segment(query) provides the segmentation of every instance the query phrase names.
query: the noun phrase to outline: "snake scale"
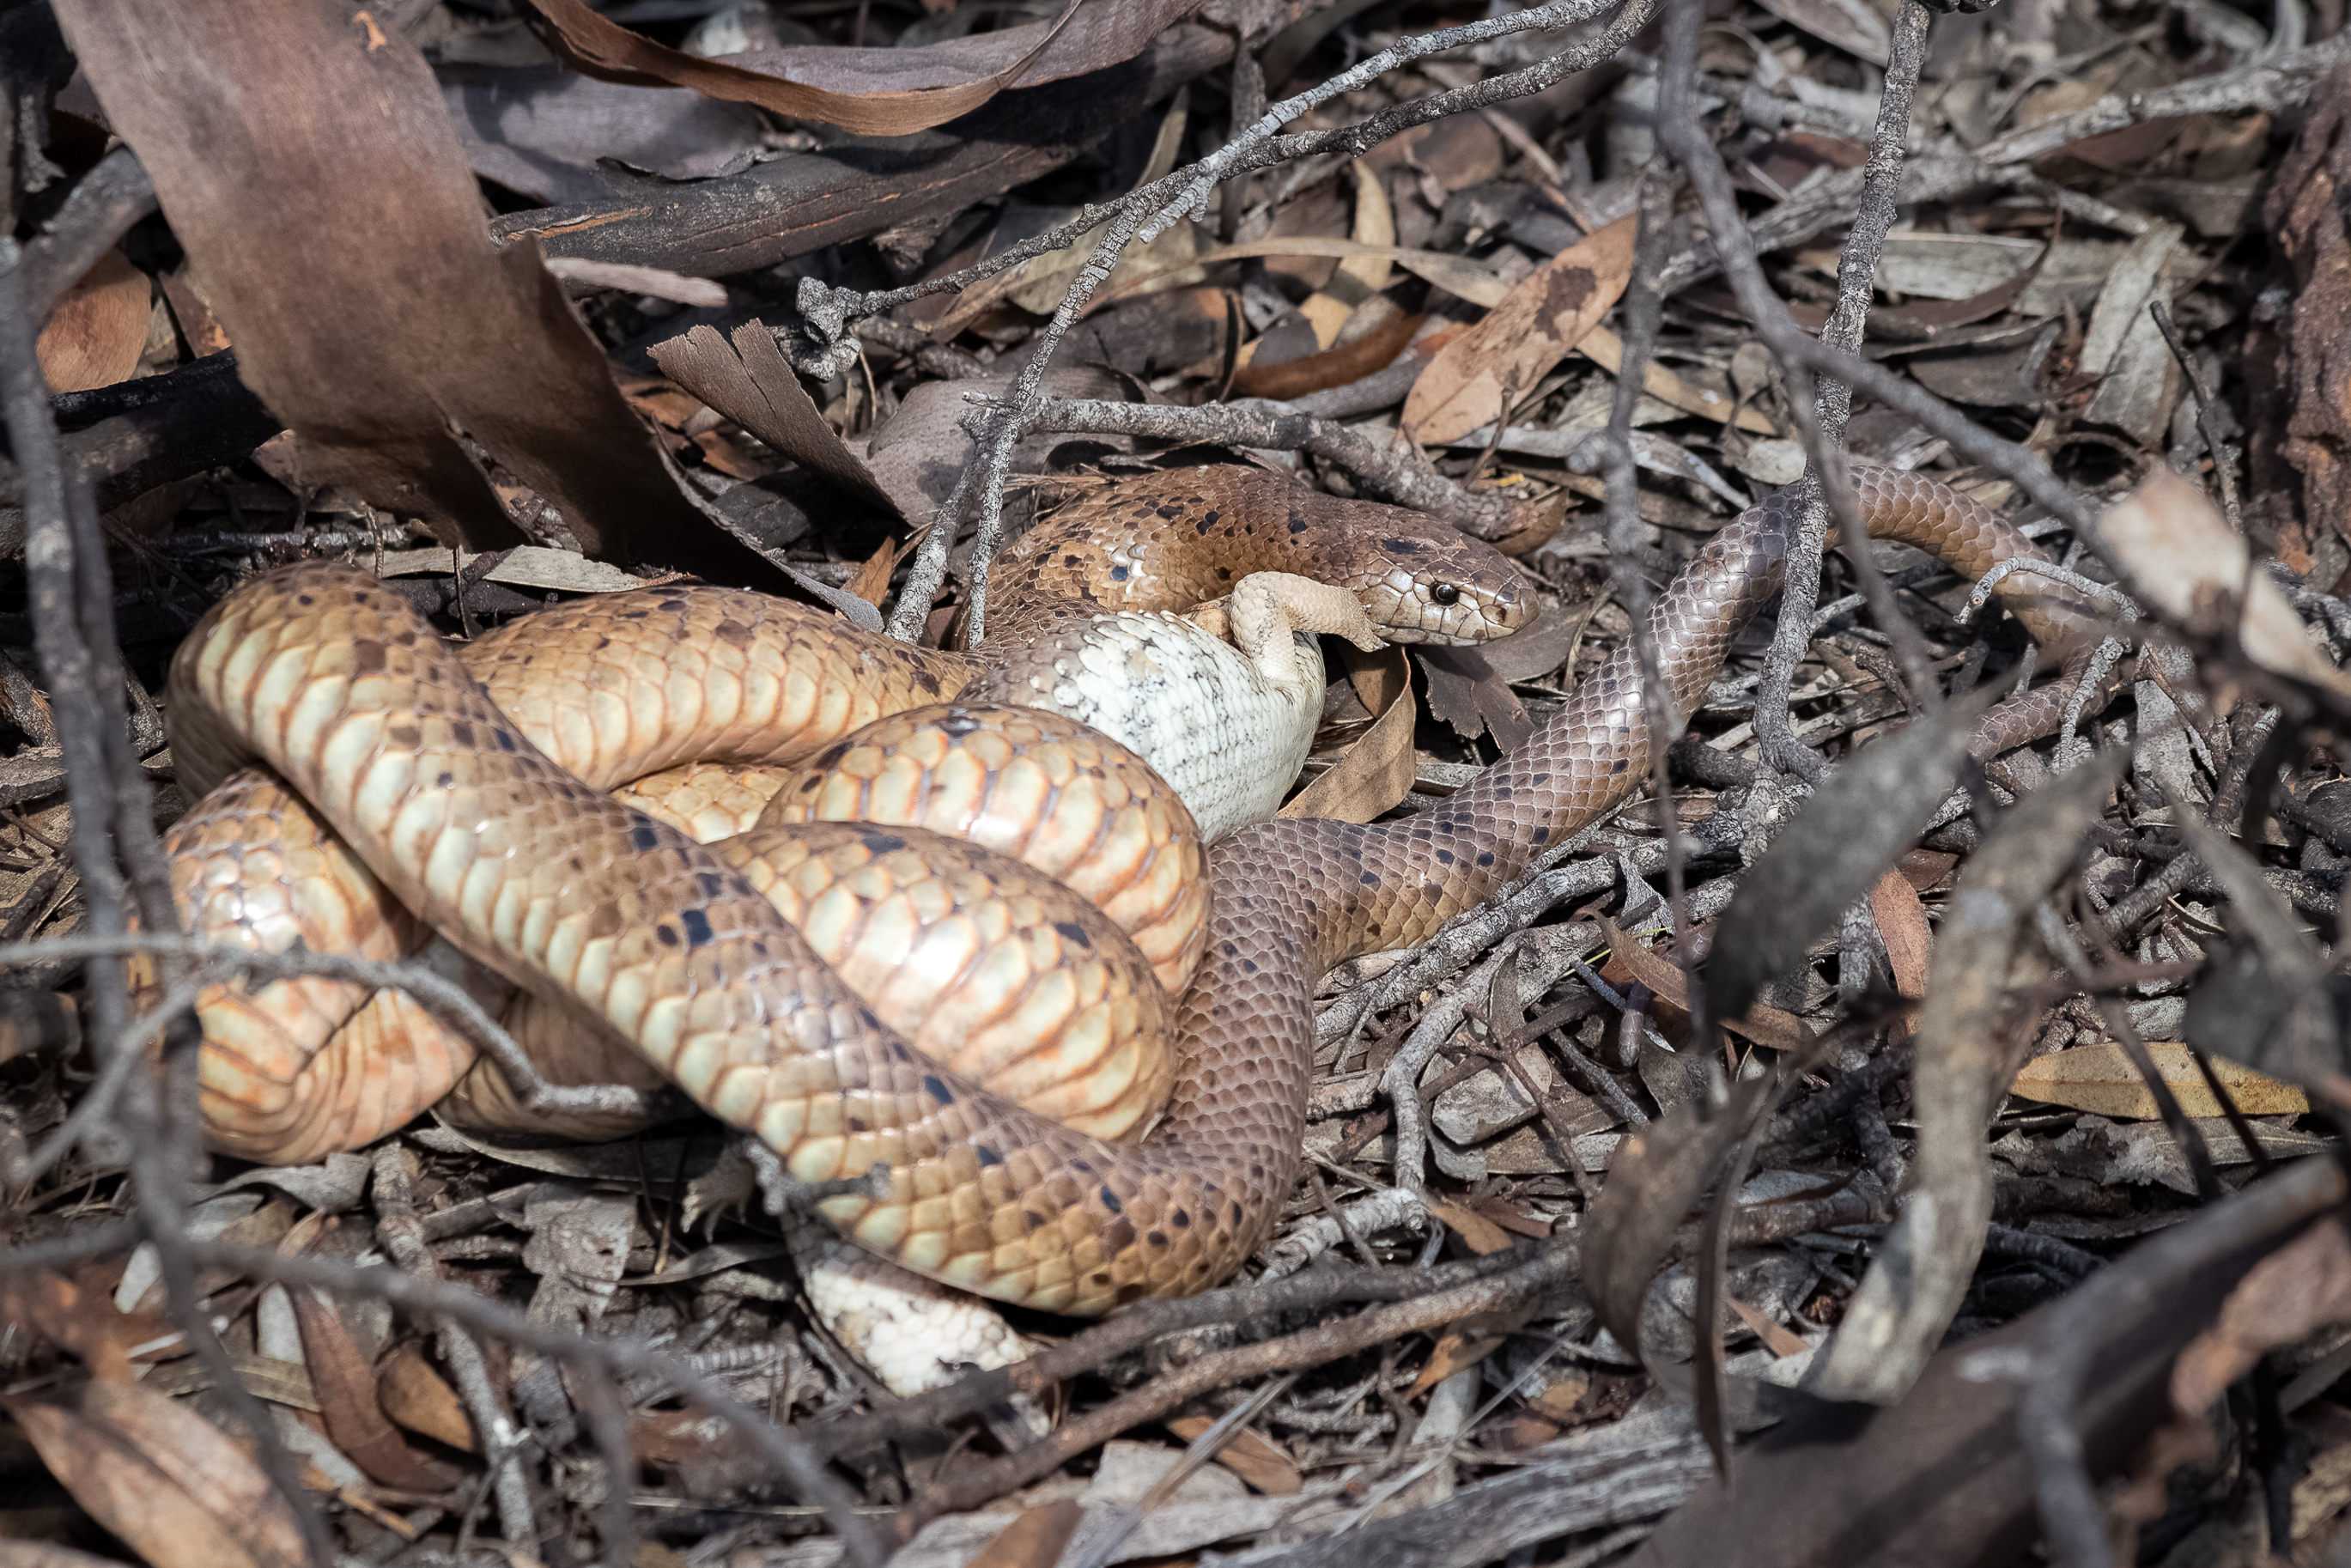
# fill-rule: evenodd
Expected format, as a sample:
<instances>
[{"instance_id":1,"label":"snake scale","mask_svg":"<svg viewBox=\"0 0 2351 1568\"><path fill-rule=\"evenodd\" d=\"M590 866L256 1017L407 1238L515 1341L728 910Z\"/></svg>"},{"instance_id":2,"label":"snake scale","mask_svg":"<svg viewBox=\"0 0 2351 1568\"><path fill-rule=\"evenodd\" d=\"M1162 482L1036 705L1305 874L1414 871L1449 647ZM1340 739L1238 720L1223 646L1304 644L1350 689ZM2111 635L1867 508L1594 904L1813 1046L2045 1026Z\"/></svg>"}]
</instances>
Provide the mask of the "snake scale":
<instances>
[{"instance_id":1,"label":"snake scale","mask_svg":"<svg viewBox=\"0 0 2351 1568\"><path fill-rule=\"evenodd\" d=\"M1631 649L1614 652L1537 733L1449 800L1395 822L1276 821L1238 829L1208 848L1207 936L1197 969L1171 1009L1177 1055L1164 1112L1147 1140L1120 1143L1065 1127L929 1059L876 1016L729 861L597 788L685 759L710 740L678 738L708 714L659 713L661 693L706 689L695 661L726 654L724 639L677 640L664 673L628 710L653 721L630 729L587 725L552 758L486 695L464 661L388 590L349 570L308 564L245 585L211 612L174 660L170 695L174 748L183 779L205 788L252 764L274 770L424 925L514 983L618 1034L702 1107L767 1142L798 1179L823 1183L888 1166L888 1194L828 1197L821 1212L862 1247L925 1275L1006 1301L1087 1316L1145 1295L1193 1292L1223 1280L1259 1243L1288 1197L1299 1162L1313 1039L1311 996L1326 969L1350 955L1416 944L1511 879L1532 856L1622 801L1643 777L1648 737ZM1797 510L1791 492L1752 508L1713 536L1656 602L1653 625L1677 727L1698 702L1740 626L1776 591ZM1968 575L2038 549L1975 501L1916 475L1862 468L1855 480L1873 533L1924 547ZM2012 574L2001 597L2049 652L2063 656L2090 632L2087 611L2043 580ZM1290 526L1279 499L1238 519L1277 538ZM1142 508L1166 533L1199 520L1179 505ZM1073 558L1095 584L1118 574Z\"/></svg>"}]
</instances>

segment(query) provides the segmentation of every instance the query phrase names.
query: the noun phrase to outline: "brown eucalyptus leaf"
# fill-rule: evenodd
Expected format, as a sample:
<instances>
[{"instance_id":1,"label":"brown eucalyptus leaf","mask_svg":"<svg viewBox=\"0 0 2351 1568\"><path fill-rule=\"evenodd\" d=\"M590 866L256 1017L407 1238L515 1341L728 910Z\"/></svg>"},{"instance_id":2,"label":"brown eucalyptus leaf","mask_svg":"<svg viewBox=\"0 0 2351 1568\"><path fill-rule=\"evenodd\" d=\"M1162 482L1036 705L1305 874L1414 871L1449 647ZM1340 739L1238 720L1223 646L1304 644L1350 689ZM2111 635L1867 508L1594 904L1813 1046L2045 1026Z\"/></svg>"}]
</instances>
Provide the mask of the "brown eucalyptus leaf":
<instances>
[{"instance_id":1,"label":"brown eucalyptus leaf","mask_svg":"<svg viewBox=\"0 0 2351 1568\"><path fill-rule=\"evenodd\" d=\"M1411 1384L1411 1393L1424 1393L1458 1373L1479 1364L1508 1341L1505 1334L1474 1333L1458 1330L1446 1333L1436 1345L1429 1361Z\"/></svg>"},{"instance_id":2,"label":"brown eucalyptus leaf","mask_svg":"<svg viewBox=\"0 0 2351 1568\"><path fill-rule=\"evenodd\" d=\"M295 1287L288 1290L315 1396L329 1436L338 1448L377 1482L407 1490L430 1492L444 1489L455 1479L413 1453L379 1406L376 1379L366 1360L333 1308L308 1288Z\"/></svg>"},{"instance_id":3,"label":"brown eucalyptus leaf","mask_svg":"<svg viewBox=\"0 0 2351 1568\"><path fill-rule=\"evenodd\" d=\"M306 1568L306 1544L289 1507L244 1451L193 1409L133 1385L92 1382L76 1390L0 1402L38 1452L44 1464L89 1515L155 1568Z\"/></svg>"},{"instance_id":4,"label":"brown eucalyptus leaf","mask_svg":"<svg viewBox=\"0 0 2351 1568\"><path fill-rule=\"evenodd\" d=\"M65 393L108 386L131 379L137 369L149 335L152 312L152 282L117 249L109 249L67 292L40 332L36 349L44 379L51 393Z\"/></svg>"},{"instance_id":5,"label":"brown eucalyptus leaf","mask_svg":"<svg viewBox=\"0 0 2351 1568\"><path fill-rule=\"evenodd\" d=\"M1932 933L1917 891L1899 868L1882 876L1869 896L1871 912L1884 943L1897 993L1907 998L1916 999L1925 995L1932 953Z\"/></svg>"},{"instance_id":6,"label":"brown eucalyptus leaf","mask_svg":"<svg viewBox=\"0 0 2351 1568\"><path fill-rule=\"evenodd\" d=\"M479 1442L470 1417L456 1393L425 1358L421 1348L412 1343L400 1346L381 1364L377 1374L377 1397L383 1413L402 1427L462 1451L479 1453Z\"/></svg>"},{"instance_id":7,"label":"brown eucalyptus leaf","mask_svg":"<svg viewBox=\"0 0 2351 1568\"><path fill-rule=\"evenodd\" d=\"M610 22L580 0L525 0L526 16L543 41L574 68L605 80L634 85L687 87L712 98L749 103L794 119L820 121L868 136L901 136L929 129L970 112L1014 84L1035 85L1105 68L1137 55L1157 35L1197 7L1198 0L1071 0L1054 21L974 35L916 49L789 47L713 60L673 49Z\"/></svg>"},{"instance_id":8,"label":"brown eucalyptus leaf","mask_svg":"<svg viewBox=\"0 0 2351 1568\"><path fill-rule=\"evenodd\" d=\"M2174 1410L2180 1417L2199 1419L2268 1351L2300 1341L2319 1328L2351 1317L2351 1241L2338 1218L2329 1218L2254 1265L2230 1295L2214 1322L2182 1352L2173 1368L2170 1388Z\"/></svg>"},{"instance_id":9,"label":"brown eucalyptus leaf","mask_svg":"<svg viewBox=\"0 0 2351 1568\"><path fill-rule=\"evenodd\" d=\"M1027 1508L969 1562L967 1568L1052 1568L1082 1520L1083 1511L1077 1500L1065 1498Z\"/></svg>"},{"instance_id":10,"label":"brown eucalyptus leaf","mask_svg":"<svg viewBox=\"0 0 2351 1568\"><path fill-rule=\"evenodd\" d=\"M2008 1087L2012 1095L2037 1102L2061 1105L2116 1120L2155 1120L2160 1115L2150 1090L2121 1045L2095 1042L2045 1054L2028 1062ZM2303 1091L2220 1058L2209 1058L2214 1074L2241 1113L2251 1116L2305 1113L2310 1106ZM2190 1047L2172 1042L2148 1042L2147 1049L2184 1113L2191 1117L2214 1118L2226 1113L2197 1066Z\"/></svg>"},{"instance_id":11,"label":"brown eucalyptus leaf","mask_svg":"<svg viewBox=\"0 0 2351 1568\"><path fill-rule=\"evenodd\" d=\"M1296 1496L1302 1489L1302 1479L1294 1462L1279 1448L1257 1433L1243 1428L1217 1454L1215 1462L1228 1469L1264 1496ZM1187 1442L1196 1439L1214 1423L1209 1416L1200 1416L1172 1418L1163 1423L1171 1433Z\"/></svg>"},{"instance_id":12,"label":"brown eucalyptus leaf","mask_svg":"<svg viewBox=\"0 0 2351 1568\"><path fill-rule=\"evenodd\" d=\"M1232 382L1233 396L1287 400L1330 388L1346 385L1387 367L1408 346L1426 317L1398 313L1381 327L1341 346L1267 365L1252 361L1236 371Z\"/></svg>"},{"instance_id":13,"label":"brown eucalyptus leaf","mask_svg":"<svg viewBox=\"0 0 2351 1568\"><path fill-rule=\"evenodd\" d=\"M1401 423L1406 434L1424 444L1449 442L1507 413L1505 392L1521 397L1604 319L1629 282L1637 219L1628 217L1608 226L1552 258L1516 286L1486 317L1433 358L1406 399Z\"/></svg>"},{"instance_id":14,"label":"brown eucalyptus leaf","mask_svg":"<svg viewBox=\"0 0 2351 1568\"><path fill-rule=\"evenodd\" d=\"M1391 666L1387 704L1369 730L1357 739L1332 767L1286 803L1277 815L1286 818L1318 818L1367 823L1398 804L1410 791L1416 769L1412 739L1417 707L1411 695L1405 650L1396 646L1379 657Z\"/></svg>"},{"instance_id":15,"label":"brown eucalyptus leaf","mask_svg":"<svg viewBox=\"0 0 2351 1568\"><path fill-rule=\"evenodd\" d=\"M1511 1237L1504 1228L1484 1215L1446 1199L1424 1196L1424 1205L1431 1215L1451 1228L1473 1252L1480 1256L1508 1249L1512 1244Z\"/></svg>"}]
</instances>

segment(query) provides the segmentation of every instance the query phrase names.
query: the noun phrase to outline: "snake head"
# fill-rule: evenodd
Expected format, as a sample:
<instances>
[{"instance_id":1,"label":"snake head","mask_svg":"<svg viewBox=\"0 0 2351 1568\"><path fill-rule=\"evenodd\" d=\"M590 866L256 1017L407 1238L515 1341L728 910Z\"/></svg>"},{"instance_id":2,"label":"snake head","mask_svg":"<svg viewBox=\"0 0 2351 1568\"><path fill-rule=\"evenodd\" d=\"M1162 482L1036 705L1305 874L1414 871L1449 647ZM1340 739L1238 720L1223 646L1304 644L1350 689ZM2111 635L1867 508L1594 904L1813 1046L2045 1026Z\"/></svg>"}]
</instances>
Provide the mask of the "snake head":
<instances>
[{"instance_id":1,"label":"snake head","mask_svg":"<svg viewBox=\"0 0 2351 1568\"><path fill-rule=\"evenodd\" d=\"M1533 617L1533 601L1518 569L1497 549L1445 524L1384 508L1381 527L1360 537L1362 568L1350 583L1379 633L1389 642L1459 645L1489 642L1510 634Z\"/></svg>"}]
</instances>

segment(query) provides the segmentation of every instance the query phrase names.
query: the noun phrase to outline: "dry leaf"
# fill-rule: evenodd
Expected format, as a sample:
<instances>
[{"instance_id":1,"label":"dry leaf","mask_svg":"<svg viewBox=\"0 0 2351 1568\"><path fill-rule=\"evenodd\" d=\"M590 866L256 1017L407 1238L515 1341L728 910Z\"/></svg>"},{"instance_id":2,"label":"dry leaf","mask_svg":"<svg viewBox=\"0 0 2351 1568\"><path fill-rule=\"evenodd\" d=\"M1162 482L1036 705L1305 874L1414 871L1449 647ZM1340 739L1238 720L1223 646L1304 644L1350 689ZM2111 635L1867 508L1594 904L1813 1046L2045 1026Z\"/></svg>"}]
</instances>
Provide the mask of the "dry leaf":
<instances>
[{"instance_id":1,"label":"dry leaf","mask_svg":"<svg viewBox=\"0 0 2351 1568\"><path fill-rule=\"evenodd\" d=\"M1951 873L1958 862L1958 855L1949 852L1914 849L1905 853L1896 863L1896 869L1917 892L1922 894L1934 891Z\"/></svg>"},{"instance_id":2,"label":"dry leaf","mask_svg":"<svg viewBox=\"0 0 2351 1568\"><path fill-rule=\"evenodd\" d=\"M521 587L576 593L605 593L628 591L646 586L646 580L615 567L552 547L525 546L503 552L479 580ZM379 559L361 558L381 576L431 575L446 577L479 559L444 548L430 547L386 552Z\"/></svg>"},{"instance_id":3,"label":"dry leaf","mask_svg":"<svg viewBox=\"0 0 2351 1568\"><path fill-rule=\"evenodd\" d=\"M152 314L151 280L116 249L109 249L67 293L38 336L37 352L43 376L53 394L86 391L128 381L137 369L149 335Z\"/></svg>"},{"instance_id":4,"label":"dry leaf","mask_svg":"<svg viewBox=\"0 0 2351 1568\"><path fill-rule=\"evenodd\" d=\"M1473 741L1489 731L1500 751L1507 756L1533 731L1533 724L1514 691L1491 667L1482 646L1423 645L1417 652L1426 684L1429 716L1449 726L1465 739Z\"/></svg>"},{"instance_id":5,"label":"dry leaf","mask_svg":"<svg viewBox=\"0 0 2351 1568\"><path fill-rule=\"evenodd\" d=\"M2172 1365L2169 1386L2173 1417L2145 1442L2135 1485L2116 1502L2130 1518L2153 1519L2164 1511L2164 1479L2180 1465L2209 1460L2215 1451L2210 1409L2271 1350L2302 1340L2325 1324L2339 1323L2351 1310L2351 1245L2338 1218L2329 1216L2255 1264L2229 1294L2211 1325L2183 1348Z\"/></svg>"},{"instance_id":6,"label":"dry leaf","mask_svg":"<svg viewBox=\"0 0 2351 1568\"><path fill-rule=\"evenodd\" d=\"M1253 362L1236 370L1230 389L1236 397L1257 397L1284 401L1332 387L1345 385L1386 368L1408 347L1425 317L1398 313L1382 326L1344 345L1321 352L1261 366Z\"/></svg>"},{"instance_id":7,"label":"dry leaf","mask_svg":"<svg viewBox=\"0 0 2351 1568\"><path fill-rule=\"evenodd\" d=\"M1681 968L1664 956L1625 935L1605 917L1601 923L1612 951L1611 968L1621 964L1623 973L1649 989L1659 1002L1686 1015L1686 977ZM1800 1051L1809 1047L1814 1036L1795 1015L1759 1002L1751 1005L1743 1018L1719 1020L1725 1028L1759 1044L1781 1051Z\"/></svg>"},{"instance_id":8,"label":"dry leaf","mask_svg":"<svg viewBox=\"0 0 2351 1568\"><path fill-rule=\"evenodd\" d=\"M57 17L114 130L137 152L222 323L236 340L236 375L300 436L308 476L428 523L444 543L485 550L528 543L473 454L475 444L557 510L588 555L689 570L714 580L781 591L788 579L756 549L696 509L613 384L608 360L529 243L497 248L487 231L481 196L431 69L405 37L349 6L183 5L174 0L63 0Z\"/></svg>"},{"instance_id":9,"label":"dry leaf","mask_svg":"<svg viewBox=\"0 0 2351 1568\"><path fill-rule=\"evenodd\" d=\"M1863 0L1760 0L1765 9L1791 24L1881 68L1889 60L1891 32L1886 20Z\"/></svg>"},{"instance_id":10,"label":"dry leaf","mask_svg":"<svg viewBox=\"0 0 2351 1568\"><path fill-rule=\"evenodd\" d=\"M1510 1233L1486 1216L1451 1201L1424 1195L1424 1203L1429 1213L1451 1228L1476 1254L1484 1255L1507 1249L1513 1244Z\"/></svg>"},{"instance_id":11,"label":"dry leaf","mask_svg":"<svg viewBox=\"0 0 2351 1568\"><path fill-rule=\"evenodd\" d=\"M441 1490L452 1480L413 1455L379 1406L376 1382L363 1354L333 1309L308 1288L292 1286L287 1292L301 1335L305 1361L328 1436L336 1447L371 1479L386 1486L423 1492Z\"/></svg>"},{"instance_id":12,"label":"dry leaf","mask_svg":"<svg viewBox=\"0 0 2351 1568\"><path fill-rule=\"evenodd\" d=\"M649 354L670 380L778 452L799 462L843 495L896 517L900 512L895 499L824 419L778 347L770 330L755 319L736 329L730 340L707 325L695 326L685 336L653 344Z\"/></svg>"},{"instance_id":13,"label":"dry leaf","mask_svg":"<svg viewBox=\"0 0 2351 1568\"><path fill-rule=\"evenodd\" d=\"M710 59L666 47L603 18L580 0L527 0L526 18L543 41L574 68L601 79L636 86L682 86L720 99L751 103L789 118L821 121L868 136L903 136L945 123L979 107L1017 81L1029 86L1101 69L1129 58L1196 5L1163 0L1099 0L1081 8L1072 0L1055 20L907 50L802 47L749 52L728 60Z\"/></svg>"},{"instance_id":14,"label":"dry leaf","mask_svg":"<svg viewBox=\"0 0 2351 1568\"><path fill-rule=\"evenodd\" d=\"M1328 283L1300 306L1301 313L1312 329L1318 351L1330 350L1351 316L1387 287L1393 263L1383 256L1363 255L1342 261ZM1395 245L1393 212L1379 177L1360 160L1352 166L1357 190L1351 238L1366 246L1387 247Z\"/></svg>"},{"instance_id":15,"label":"dry leaf","mask_svg":"<svg viewBox=\"0 0 2351 1568\"><path fill-rule=\"evenodd\" d=\"M1522 1412L1510 1416L1488 1431L1489 1438L1505 1451L1520 1452L1540 1447L1556 1437L1562 1428L1553 1422Z\"/></svg>"},{"instance_id":16,"label":"dry leaf","mask_svg":"<svg viewBox=\"0 0 2351 1568\"><path fill-rule=\"evenodd\" d=\"M157 280L182 335L196 357L203 358L232 347L228 334L213 313L208 296L192 262L183 261L175 270L161 274Z\"/></svg>"},{"instance_id":17,"label":"dry leaf","mask_svg":"<svg viewBox=\"0 0 2351 1568\"><path fill-rule=\"evenodd\" d=\"M2351 1310L2351 1244L2338 1218L2323 1221L2256 1264L2227 1299L2212 1325L2188 1346L2174 1364L2170 1384L2174 1411L2182 1417L2198 1420L2271 1349L2302 1340L2322 1326L2341 1322Z\"/></svg>"},{"instance_id":18,"label":"dry leaf","mask_svg":"<svg viewBox=\"0 0 2351 1568\"><path fill-rule=\"evenodd\" d=\"M1428 1364L1415 1380L1410 1392L1421 1394L1456 1374L1478 1364L1507 1341L1507 1335L1480 1333L1472 1336L1458 1331L1447 1333L1437 1343Z\"/></svg>"},{"instance_id":19,"label":"dry leaf","mask_svg":"<svg viewBox=\"0 0 2351 1568\"><path fill-rule=\"evenodd\" d=\"M1277 815L1287 818L1319 818L1354 822L1369 822L1395 806L1410 791L1416 769L1412 738L1417 710L1409 688L1409 667L1403 649L1396 646L1375 657L1388 670L1386 705L1374 724L1343 754L1336 764L1283 806ZM1355 681L1359 695L1364 695L1364 681Z\"/></svg>"},{"instance_id":20,"label":"dry leaf","mask_svg":"<svg viewBox=\"0 0 2351 1568\"><path fill-rule=\"evenodd\" d=\"M847 585L847 591L880 609L883 605L900 551L897 541L886 538Z\"/></svg>"},{"instance_id":21,"label":"dry leaf","mask_svg":"<svg viewBox=\"0 0 2351 1568\"><path fill-rule=\"evenodd\" d=\"M1645 370L1644 391L1647 395L1688 413L1719 422L1729 419L1734 405L1732 400L1689 382L1652 361ZM1574 349L1614 375L1622 372L1623 340L1604 327L1595 326L1585 332ZM1757 434L1778 435L1778 425L1753 408L1741 408L1739 413L1738 428Z\"/></svg>"},{"instance_id":22,"label":"dry leaf","mask_svg":"<svg viewBox=\"0 0 2351 1568\"><path fill-rule=\"evenodd\" d=\"M1478 1213L1507 1231L1534 1239L1546 1239L1554 1232L1552 1222L1521 1212L1497 1194L1476 1201L1471 1207Z\"/></svg>"},{"instance_id":23,"label":"dry leaf","mask_svg":"<svg viewBox=\"0 0 2351 1568\"><path fill-rule=\"evenodd\" d=\"M1052 1568L1082 1519L1082 1508L1074 1499L1063 1499L1027 1508L969 1562L967 1568Z\"/></svg>"},{"instance_id":24,"label":"dry leaf","mask_svg":"<svg viewBox=\"0 0 2351 1568\"><path fill-rule=\"evenodd\" d=\"M1439 353L1420 375L1406 400L1401 423L1411 438L1426 444L1444 444L1507 416L1506 398L1522 396L1604 318L1629 283L1637 217L1627 217L1599 230L1535 270L1467 332Z\"/></svg>"},{"instance_id":25,"label":"dry leaf","mask_svg":"<svg viewBox=\"0 0 2351 1568\"><path fill-rule=\"evenodd\" d=\"M2152 1093L2118 1043L2084 1045L2038 1057L2027 1063L2010 1087L2010 1092L2024 1099L2066 1106L2117 1120L2154 1120L2158 1114ZM2304 1092L2220 1058L2210 1058L2214 1074L2241 1113L2251 1116L2304 1113L2309 1109ZM2195 1064L2189 1047L2178 1043L2151 1042L2147 1046L2164 1082L2170 1087L2183 1112L2190 1117L2215 1117L2224 1113Z\"/></svg>"},{"instance_id":26,"label":"dry leaf","mask_svg":"<svg viewBox=\"0 0 2351 1568\"><path fill-rule=\"evenodd\" d=\"M4 1406L34 1446L49 1471L88 1513L156 1568L304 1568L308 1557L300 1531L288 1506L244 1451L192 1409L134 1385L91 1383L70 1394L6 1401Z\"/></svg>"},{"instance_id":27,"label":"dry leaf","mask_svg":"<svg viewBox=\"0 0 2351 1568\"><path fill-rule=\"evenodd\" d=\"M2101 516L2100 533L2141 601L2189 628L2202 627L2217 616L2223 603L2235 603L2238 637L2246 655L2263 668L2323 686L2340 697L2351 697L2351 678L2320 652L2273 579L2254 565L2245 540L2226 525L2200 487L2159 465L2147 481Z\"/></svg>"},{"instance_id":28,"label":"dry leaf","mask_svg":"<svg viewBox=\"0 0 2351 1568\"><path fill-rule=\"evenodd\" d=\"M1913 1000L1924 998L1931 953L1932 935L1917 890L1900 869L1888 872L1870 893L1870 908L1885 945L1897 993Z\"/></svg>"},{"instance_id":29,"label":"dry leaf","mask_svg":"<svg viewBox=\"0 0 2351 1568\"><path fill-rule=\"evenodd\" d=\"M1258 1434L1244 1427L1217 1454L1215 1461L1230 1471L1265 1496L1295 1496L1301 1490L1302 1481L1297 1467L1280 1448ZM1214 1423L1207 1416L1173 1418L1164 1423L1169 1431L1187 1442L1195 1440Z\"/></svg>"},{"instance_id":30,"label":"dry leaf","mask_svg":"<svg viewBox=\"0 0 2351 1568\"><path fill-rule=\"evenodd\" d=\"M377 1399L385 1415L402 1427L465 1452L479 1453L480 1446L470 1418L455 1390L426 1360L421 1347L411 1343L397 1348L377 1371Z\"/></svg>"}]
</instances>

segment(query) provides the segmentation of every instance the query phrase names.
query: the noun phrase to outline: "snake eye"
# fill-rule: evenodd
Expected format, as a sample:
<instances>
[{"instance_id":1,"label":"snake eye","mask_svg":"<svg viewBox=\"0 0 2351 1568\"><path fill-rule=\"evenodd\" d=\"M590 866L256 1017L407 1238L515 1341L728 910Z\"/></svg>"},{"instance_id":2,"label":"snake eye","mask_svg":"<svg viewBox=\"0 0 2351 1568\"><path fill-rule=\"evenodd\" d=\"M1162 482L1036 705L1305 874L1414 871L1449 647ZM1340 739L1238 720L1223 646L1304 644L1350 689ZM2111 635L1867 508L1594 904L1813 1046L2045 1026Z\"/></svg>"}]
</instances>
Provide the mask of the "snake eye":
<instances>
[{"instance_id":1,"label":"snake eye","mask_svg":"<svg viewBox=\"0 0 2351 1568\"><path fill-rule=\"evenodd\" d=\"M1450 606L1458 603L1460 598L1460 589L1452 583L1438 583L1432 591L1432 597L1436 603L1444 606Z\"/></svg>"}]
</instances>

